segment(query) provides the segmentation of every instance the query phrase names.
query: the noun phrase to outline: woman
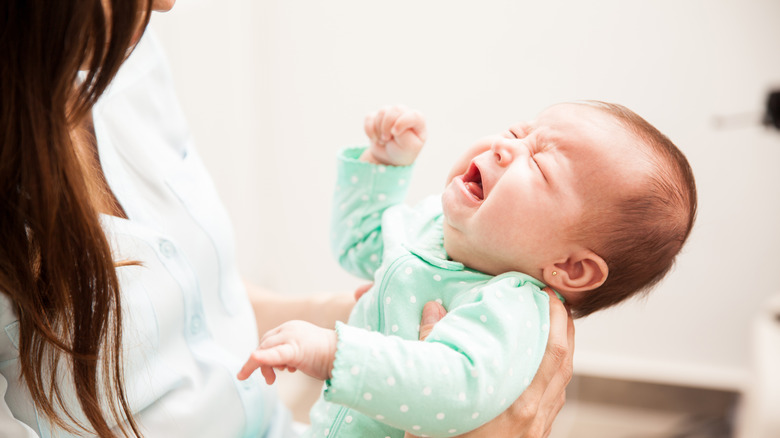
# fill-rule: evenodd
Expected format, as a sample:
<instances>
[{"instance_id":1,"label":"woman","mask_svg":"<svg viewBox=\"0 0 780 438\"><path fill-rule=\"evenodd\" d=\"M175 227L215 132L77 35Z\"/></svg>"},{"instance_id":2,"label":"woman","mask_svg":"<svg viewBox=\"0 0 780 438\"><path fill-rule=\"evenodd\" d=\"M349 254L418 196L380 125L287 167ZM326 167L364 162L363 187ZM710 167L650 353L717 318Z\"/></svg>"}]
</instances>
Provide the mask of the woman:
<instances>
[{"instance_id":1,"label":"woman","mask_svg":"<svg viewBox=\"0 0 780 438\"><path fill-rule=\"evenodd\" d=\"M234 264L231 226L188 135L161 51L152 37L140 39L152 10L169 10L175 0L6 0L0 4L0 136L0 328L0 436L117 436L180 437L286 436L290 418L271 389L256 381L241 384L234 377L244 357L257 344L257 334L287 318L303 319L327 326L348 313L353 301L343 296L287 299L244 287ZM562 403L571 368L571 322L560 305L554 315L549 353L533 385L513 407L474 436L545 436Z\"/></svg>"}]
</instances>

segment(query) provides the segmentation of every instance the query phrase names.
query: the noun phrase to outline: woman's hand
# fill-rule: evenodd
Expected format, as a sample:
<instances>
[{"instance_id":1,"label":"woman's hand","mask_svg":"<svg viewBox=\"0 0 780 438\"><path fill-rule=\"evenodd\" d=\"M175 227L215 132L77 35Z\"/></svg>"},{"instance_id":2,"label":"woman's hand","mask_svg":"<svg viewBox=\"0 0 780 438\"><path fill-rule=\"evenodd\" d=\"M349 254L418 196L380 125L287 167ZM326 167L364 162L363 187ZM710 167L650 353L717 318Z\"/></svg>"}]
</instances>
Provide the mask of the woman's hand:
<instances>
[{"instance_id":1,"label":"woman's hand","mask_svg":"<svg viewBox=\"0 0 780 438\"><path fill-rule=\"evenodd\" d=\"M525 438L544 438L550 434L553 421L565 403L565 389L571 379L573 370L574 326L570 312L549 288L544 288L550 297L550 332L545 354L538 370L532 382L516 401L505 411L497 417L479 428L459 436L470 438L502 437ZM435 325L447 312L438 303L430 302L425 305L421 322L420 339L425 339ZM410 438L414 436L407 433L404 438Z\"/></svg>"}]
</instances>

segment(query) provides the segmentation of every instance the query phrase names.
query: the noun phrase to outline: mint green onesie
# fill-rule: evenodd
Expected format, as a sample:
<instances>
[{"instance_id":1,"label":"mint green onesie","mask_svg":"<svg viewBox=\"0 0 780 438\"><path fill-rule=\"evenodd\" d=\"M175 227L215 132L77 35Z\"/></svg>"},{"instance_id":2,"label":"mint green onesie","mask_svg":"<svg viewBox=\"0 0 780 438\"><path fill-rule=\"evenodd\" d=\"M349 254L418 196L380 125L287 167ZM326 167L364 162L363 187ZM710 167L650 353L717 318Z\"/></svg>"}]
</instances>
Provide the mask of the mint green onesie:
<instances>
[{"instance_id":1,"label":"mint green onesie","mask_svg":"<svg viewBox=\"0 0 780 438\"><path fill-rule=\"evenodd\" d=\"M339 158L339 168L333 220L333 249L343 267L354 274L374 281L374 287L358 301L347 324L337 325L338 343L332 378L326 382L323 394L312 410L310 435L316 437L402 437L405 429L416 435L439 437L458 435L474 429L500 414L521 394L534 376L546 347L549 327L549 297L541 289L544 285L530 276L516 272L492 276L466 268L463 264L448 259L443 247L441 202L439 196L429 198L413 208L403 205L411 172L411 167L379 166L359 161L362 148L344 150ZM425 341L417 341L422 308L425 303L436 300L449 311Z\"/></svg>"}]
</instances>

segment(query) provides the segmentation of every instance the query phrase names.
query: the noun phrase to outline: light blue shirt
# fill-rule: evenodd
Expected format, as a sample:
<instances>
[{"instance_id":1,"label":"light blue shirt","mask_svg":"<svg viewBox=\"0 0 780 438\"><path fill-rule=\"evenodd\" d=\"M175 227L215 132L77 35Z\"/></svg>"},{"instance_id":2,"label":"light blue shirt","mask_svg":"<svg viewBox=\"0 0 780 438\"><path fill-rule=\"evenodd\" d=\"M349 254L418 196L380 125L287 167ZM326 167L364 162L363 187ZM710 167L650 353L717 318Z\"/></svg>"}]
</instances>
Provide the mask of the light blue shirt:
<instances>
[{"instance_id":1,"label":"light blue shirt","mask_svg":"<svg viewBox=\"0 0 780 438\"><path fill-rule=\"evenodd\" d=\"M130 406L146 437L288 437L289 415L271 388L256 377L241 383L235 375L258 341L254 316L234 260L234 238L229 218L194 147L176 97L167 64L155 37L146 35L93 110L94 123L101 164L110 187L129 218L101 217L116 260L133 260L141 265L118 268L123 303L125 380ZM0 293L0 414L0 437L70 437L66 432L56 430L36 409L20 377L18 354L18 319L7 296ZM65 397L80 415L72 383L66 377L61 384Z\"/></svg>"}]
</instances>

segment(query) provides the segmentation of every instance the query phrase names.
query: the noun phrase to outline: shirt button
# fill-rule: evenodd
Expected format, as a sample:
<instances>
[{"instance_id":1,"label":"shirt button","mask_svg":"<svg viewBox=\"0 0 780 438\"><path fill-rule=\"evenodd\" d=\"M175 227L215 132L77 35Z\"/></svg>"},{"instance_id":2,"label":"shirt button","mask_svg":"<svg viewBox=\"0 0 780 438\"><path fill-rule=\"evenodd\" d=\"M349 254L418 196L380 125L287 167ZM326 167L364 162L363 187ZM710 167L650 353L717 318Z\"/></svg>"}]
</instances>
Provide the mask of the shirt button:
<instances>
[{"instance_id":1,"label":"shirt button","mask_svg":"<svg viewBox=\"0 0 780 438\"><path fill-rule=\"evenodd\" d=\"M195 315L192 319L190 325L192 334L197 334L200 330L202 326L202 319L199 315Z\"/></svg>"},{"instance_id":2,"label":"shirt button","mask_svg":"<svg viewBox=\"0 0 780 438\"><path fill-rule=\"evenodd\" d=\"M161 240L159 247L160 251L165 257L170 258L174 256L176 252L175 246L174 245L171 241L167 240L163 240L162 242Z\"/></svg>"}]
</instances>

